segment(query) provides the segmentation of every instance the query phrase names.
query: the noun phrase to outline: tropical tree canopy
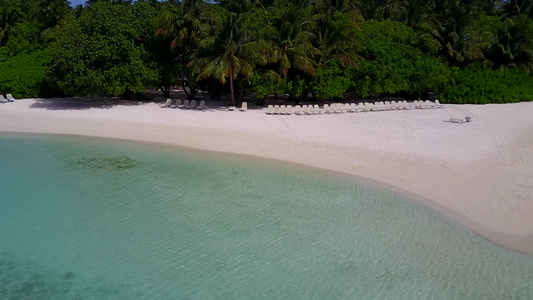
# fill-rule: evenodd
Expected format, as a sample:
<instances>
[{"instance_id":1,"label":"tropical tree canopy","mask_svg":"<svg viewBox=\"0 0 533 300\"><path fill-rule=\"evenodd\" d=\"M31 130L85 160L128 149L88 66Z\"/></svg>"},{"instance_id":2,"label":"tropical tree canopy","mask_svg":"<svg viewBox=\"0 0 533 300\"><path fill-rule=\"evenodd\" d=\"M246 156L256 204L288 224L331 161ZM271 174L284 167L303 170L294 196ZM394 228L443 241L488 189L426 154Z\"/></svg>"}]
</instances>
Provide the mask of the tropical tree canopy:
<instances>
[{"instance_id":1,"label":"tropical tree canopy","mask_svg":"<svg viewBox=\"0 0 533 300\"><path fill-rule=\"evenodd\" d=\"M11 93L20 96L79 95L93 94L110 95L125 95L150 89L159 89L168 97L172 87L181 87L189 99L194 99L200 87L219 99L222 93L230 93L232 104L237 104L245 94L254 93L259 104L264 104L271 95L286 94L296 103L303 101L326 101L341 98L348 92L359 97L394 95L409 97L424 97L432 91L444 101L462 103L510 102L532 100L533 42L533 1L527 0L409 0L218 0L170 0L161 2L154 0L91 0L72 9L67 0L0 0L0 69L3 77L0 81L0 93ZM34 71L27 81L19 78L30 70ZM502 81L514 88L502 88Z\"/></svg>"}]
</instances>

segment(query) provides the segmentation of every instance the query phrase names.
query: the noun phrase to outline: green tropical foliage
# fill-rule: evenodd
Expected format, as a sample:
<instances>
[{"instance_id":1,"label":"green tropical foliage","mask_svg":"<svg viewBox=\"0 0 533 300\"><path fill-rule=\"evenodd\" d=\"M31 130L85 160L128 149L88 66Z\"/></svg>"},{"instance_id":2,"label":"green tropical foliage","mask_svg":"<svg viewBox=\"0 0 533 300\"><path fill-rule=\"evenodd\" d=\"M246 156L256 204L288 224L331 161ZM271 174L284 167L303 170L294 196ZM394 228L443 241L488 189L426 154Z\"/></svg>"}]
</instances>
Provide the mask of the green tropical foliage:
<instances>
[{"instance_id":1,"label":"green tropical foliage","mask_svg":"<svg viewBox=\"0 0 533 300\"><path fill-rule=\"evenodd\" d=\"M180 86L191 100L195 98L200 86L219 99L222 92L230 92L232 104L237 104L245 93L252 92L263 105L270 95L287 94L296 102L308 99L319 101L341 98L348 92L357 96L399 95L409 97L423 97L434 91L444 102L475 103L530 101L533 64L533 2L528 0L409 0L219 0L171 0L164 2L153 0L91 0L72 9L67 0L0 0L0 91L21 96L82 95L90 94L123 95L156 87L168 96L171 87ZM20 78L25 72L32 72L25 80Z\"/></svg>"},{"instance_id":2,"label":"green tropical foliage","mask_svg":"<svg viewBox=\"0 0 533 300\"><path fill-rule=\"evenodd\" d=\"M78 95L97 94L118 96L126 93L143 91L145 87L155 83L157 76L155 68L148 59L148 53L146 48L155 33L155 28L150 22L155 16L155 10L145 3L141 2L131 5L116 5L102 1L88 7L80 19L72 19L66 22L59 30L56 41L51 45L52 58L51 69L51 79L65 94Z\"/></svg>"},{"instance_id":3,"label":"green tropical foliage","mask_svg":"<svg viewBox=\"0 0 533 300\"><path fill-rule=\"evenodd\" d=\"M1 62L0 63L0 94L3 95L10 93L16 98L38 97L42 97L51 95L52 91L46 78L47 69L50 62L50 55L48 50L40 50L11 57Z\"/></svg>"}]
</instances>

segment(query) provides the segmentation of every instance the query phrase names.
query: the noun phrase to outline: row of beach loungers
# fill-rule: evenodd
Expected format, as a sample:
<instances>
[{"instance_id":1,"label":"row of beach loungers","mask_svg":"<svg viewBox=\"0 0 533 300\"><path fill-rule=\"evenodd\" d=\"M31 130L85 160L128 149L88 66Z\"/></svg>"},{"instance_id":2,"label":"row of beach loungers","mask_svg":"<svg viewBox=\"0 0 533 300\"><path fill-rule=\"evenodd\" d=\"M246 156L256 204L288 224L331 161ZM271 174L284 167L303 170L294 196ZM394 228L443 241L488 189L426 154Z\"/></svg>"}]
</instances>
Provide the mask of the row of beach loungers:
<instances>
[{"instance_id":1,"label":"row of beach loungers","mask_svg":"<svg viewBox=\"0 0 533 300\"><path fill-rule=\"evenodd\" d=\"M163 108L172 108L193 109L200 109L204 110L206 107L205 100L201 100L197 106L197 100L184 100L183 102L179 99L178 98L174 104L172 104L172 99L167 99L165 103L162 107ZM242 102L241 108L238 109L241 111L247 111L247 102ZM227 109L231 111L232 111L236 110L235 106L231 106Z\"/></svg>"},{"instance_id":2,"label":"row of beach loungers","mask_svg":"<svg viewBox=\"0 0 533 300\"><path fill-rule=\"evenodd\" d=\"M428 100L424 101L415 100L414 102L400 101L368 103L368 102L356 104L354 103L350 103L324 104L323 109L320 109L319 105L297 105L293 107L292 105L268 105L266 114L275 114L288 115L292 114L301 115L309 115L326 113L327 114L334 113L357 112L382 111L389 110L423 109L436 108L444 108L445 106L440 104L439 100L432 102Z\"/></svg>"},{"instance_id":3,"label":"row of beach loungers","mask_svg":"<svg viewBox=\"0 0 533 300\"><path fill-rule=\"evenodd\" d=\"M175 103L173 105L171 99L167 99L165 103L162 107L165 108L171 108L192 109L206 109L205 100L201 100L197 106L197 100L185 100L184 99L183 104L181 99L177 99Z\"/></svg>"},{"instance_id":4,"label":"row of beach loungers","mask_svg":"<svg viewBox=\"0 0 533 300\"><path fill-rule=\"evenodd\" d=\"M14 102L15 100L15 99L11 94L7 94L7 96L5 97L2 95L0 95L0 103Z\"/></svg>"}]
</instances>

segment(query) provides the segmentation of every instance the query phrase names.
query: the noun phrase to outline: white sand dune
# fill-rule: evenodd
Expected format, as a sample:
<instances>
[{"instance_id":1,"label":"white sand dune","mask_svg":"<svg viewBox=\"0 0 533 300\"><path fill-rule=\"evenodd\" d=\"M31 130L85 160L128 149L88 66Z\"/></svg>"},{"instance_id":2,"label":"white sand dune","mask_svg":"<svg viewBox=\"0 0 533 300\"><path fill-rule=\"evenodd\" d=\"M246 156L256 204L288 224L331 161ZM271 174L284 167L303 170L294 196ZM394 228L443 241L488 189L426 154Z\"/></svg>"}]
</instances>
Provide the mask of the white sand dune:
<instances>
[{"instance_id":1,"label":"white sand dune","mask_svg":"<svg viewBox=\"0 0 533 300\"><path fill-rule=\"evenodd\" d=\"M454 218L483 236L510 249L533 255L533 102L497 105L450 105L445 109L433 109L304 116L281 116L265 115L266 109L249 105L248 112L230 111L208 100L208 109L204 111L161 108L159 103L95 105L81 100L69 99L36 100L25 99L14 103L0 104L0 131L65 134L127 139L192 147L202 149L272 158L321 168L356 176L363 180L379 184L404 192ZM446 122L450 117L461 118L472 116L475 122L461 124Z\"/></svg>"}]
</instances>

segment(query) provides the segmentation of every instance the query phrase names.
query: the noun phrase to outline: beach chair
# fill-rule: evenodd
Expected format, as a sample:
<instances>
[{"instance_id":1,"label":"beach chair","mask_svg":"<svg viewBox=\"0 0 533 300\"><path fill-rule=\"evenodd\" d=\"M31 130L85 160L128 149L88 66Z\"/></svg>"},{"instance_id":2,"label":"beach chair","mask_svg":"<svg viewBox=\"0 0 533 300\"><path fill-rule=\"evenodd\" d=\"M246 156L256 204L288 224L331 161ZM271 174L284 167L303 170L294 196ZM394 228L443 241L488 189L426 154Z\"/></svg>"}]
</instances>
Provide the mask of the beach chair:
<instances>
[{"instance_id":1,"label":"beach chair","mask_svg":"<svg viewBox=\"0 0 533 300\"><path fill-rule=\"evenodd\" d=\"M440 102L437 98L435 101L435 107L438 108L444 108L448 106L440 104Z\"/></svg>"},{"instance_id":2,"label":"beach chair","mask_svg":"<svg viewBox=\"0 0 533 300\"><path fill-rule=\"evenodd\" d=\"M169 99L171 98L167 99L164 105L160 107L165 108L170 108L171 106L171 99Z\"/></svg>"},{"instance_id":3,"label":"beach chair","mask_svg":"<svg viewBox=\"0 0 533 300\"><path fill-rule=\"evenodd\" d=\"M278 105L274 105L274 113L275 115L280 114L280 106Z\"/></svg>"},{"instance_id":4,"label":"beach chair","mask_svg":"<svg viewBox=\"0 0 533 300\"><path fill-rule=\"evenodd\" d=\"M407 102L405 101L400 101L398 102L399 108L399 109L406 110L404 109L408 109L407 104Z\"/></svg>"},{"instance_id":5,"label":"beach chair","mask_svg":"<svg viewBox=\"0 0 533 300\"><path fill-rule=\"evenodd\" d=\"M395 101L392 101L391 104L391 109L394 110L400 109L399 105L400 104Z\"/></svg>"},{"instance_id":6,"label":"beach chair","mask_svg":"<svg viewBox=\"0 0 533 300\"><path fill-rule=\"evenodd\" d=\"M184 100L182 105L181 105L178 107L183 109L188 108L189 104L190 104L190 100Z\"/></svg>"},{"instance_id":7,"label":"beach chair","mask_svg":"<svg viewBox=\"0 0 533 300\"><path fill-rule=\"evenodd\" d=\"M280 107L279 111L280 115L285 115L286 113L286 105L280 105Z\"/></svg>"},{"instance_id":8,"label":"beach chair","mask_svg":"<svg viewBox=\"0 0 533 300\"><path fill-rule=\"evenodd\" d=\"M6 97L8 102L14 102L16 100L11 94L7 94Z\"/></svg>"},{"instance_id":9,"label":"beach chair","mask_svg":"<svg viewBox=\"0 0 533 300\"><path fill-rule=\"evenodd\" d=\"M349 103L345 103L344 106L344 111L348 113L348 112L352 112L351 108Z\"/></svg>"},{"instance_id":10,"label":"beach chair","mask_svg":"<svg viewBox=\"0 0 533 300\"><path fill-rule=\"evenodd\" d=\"M0 95L0 103L4 103L8 102L6 99L6 97L5 99L3 95Z\"/></svg>"},{"instance_id":11,"label":"beach chair","mask_svg":"<svg viewBox=\"0 0 533 300\"><path fill-rule=\"evenodd\" d=\"M380 111L386 110L386 107L384 102L380 101L378 107Z\"/></svg>"},{"instance_id":12,"label":"beach chair","mask_svg":"<svg viewBox=\"0 0 533 300\"><path fill-rule=\"evenodd\" d=\"M286 114L288 115L292 115L293 110L293 106L291 105L287 105L287 109Z\"/></svg>"},{"instance_id":13,"label":"beach chair","mask_svg":"<svg viewBox=\"0 0 533 300\"><path fill-rule=\"evenodd\" d=\"M321 111L319 105L315 104L314 106L313 104L313 113L316 114L321 114Z\"/></svg>"},{"instance_id":14,"label":"beach chair","mask_svg":"<svg viewBox=\"0 0 533 300\"><path fill-rule=\"evenodd\" d=\"M300 105L295 105L294 110L294 114L297 115L301 115L301 109Z\"/></svg>"},{"instance_id":15,"label":"beach chair","mask_svg":"<svg viewBox=\"0 0 533 300\"><path fill-rule=\"evenodd\" d=\"M178 108L181 104L181 99L177 99L174 105L171 106L171 108Z\"/></svg>"},{"instance_id":16,"label":"beach chair","mask_svg":"<svg viewBox=\"0 0 533 300\"><path fill-rule=\"evenodd\" d=\"M195 108L198 109L204 110L206 107L205 100L201 100L199 103L199 105Z\"/></svg>"},{"instance_id":17,"label":"beach chair","mask_svg":"<svg viewBox=\"0 0 533 300\"><path fill-rule=\"evenodd\" d=\"M231 111L235 111L236 107L234 106L229 106L228 110Z\"/></svg>"},{"instance_id":18,"label":"beach chair","mask_svg":"<svg viewBox=\"0 0 533 300\"><path fill-rule=\"evenodd\" d=\"M247 102L242 102L241 106L240 111L247 111Z\"/></svg>"},{"instance_id":19,"label":"beach chair","mask_svg":"<svg viewBox=\"0 0 533 300\"><path fill-rule=\"evenodd\" d=\"M313 106L311 105L305 105L305 109L304 110L306 115L312 115L313 113Z\"/></svg>"},{"instance_id":20,"label":"beach chair","mask_svg":"<svg viewBox=\"0 0 533 300\"><path fill-rule=\"evenodd\" d=\"M355 103L351 103L349 104L350 108L350 112L356 113L358 112L357 105Z\"/></svg>"},{"instance_id":21,"label":"beach chair","mask_svg":"<svg viewBox=\"0 0 533 300\"><path fill-rule=\"evenodd\" d=\"M196 106L196 100L191 100L189 105L185 107L188 109L194 109Z\"/></svg>"},{"instance_id":22,"label":"beach chair","mask_svg":"<svg viewBox=\"0 0 533 300\"><path fill-rule=\"evenodd\" d=\"M435 108L435 106L434 102L429 101L431 100L426 100L425 103L426 108Z\"/></svg>"},{"instance_id":23,"label":"beach chair","mask_svg":"<svg viewBox=\"0 0 533 300\"><path fill-rule=\"evenodd\" d=\"M267 106L267 110L266 114L274 114L274 107L273 105L269 105Z\"/></svg>"},{"instance_id":24,"label":"beach chair","mask_svg":"<svg viewBox=\"0 0 533 300\"><path fill-rule=\"evenodd\" d=\"M392 109L391 104L389 101L385 101L384 105L383 106L384 109L386 110L390 110Z\"/></svg>"},{"instance_id":25,"label":"beach chair","mask_svg":"<svg viewBox=\"0 0 533 300\"><path fill-rule=\"evenodd\" d=\"M365 111L365 107L363 103L361 102L359 102L358 105L358 109L360 112L364 112Z\"/></svg>"},{"instance_id":26,"label":"beach chair","mask_svg":"<svg viewBox=\"0 0 533 300\"><path fill-rule=\"evenodd\" d=\"M331 112L330 105L328 104L324 104L323 107L324 114L330 114Z\"/></svg>"}]
</instances>

